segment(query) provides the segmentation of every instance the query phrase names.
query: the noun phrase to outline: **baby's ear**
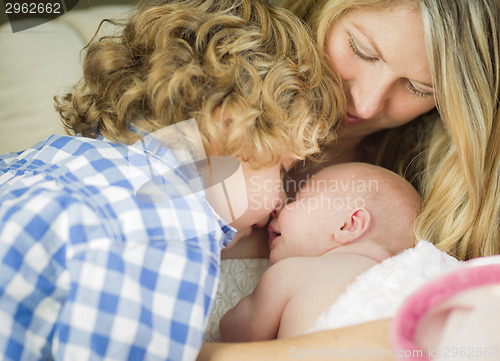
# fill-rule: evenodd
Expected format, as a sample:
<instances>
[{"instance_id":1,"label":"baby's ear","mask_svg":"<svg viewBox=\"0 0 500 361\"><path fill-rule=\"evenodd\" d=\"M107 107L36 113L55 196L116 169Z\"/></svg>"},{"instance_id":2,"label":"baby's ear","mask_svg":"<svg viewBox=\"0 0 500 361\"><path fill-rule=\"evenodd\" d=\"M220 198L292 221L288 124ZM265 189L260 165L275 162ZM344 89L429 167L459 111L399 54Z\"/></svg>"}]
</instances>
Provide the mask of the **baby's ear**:
<instances>
[{"instance_id":1,"label":"baby's ear","mask_svg":"<svg viewBox=\"0 0 500 361\"><path fill-rule=\"evenodd\" d=\"M344 245L355 242L363 237L368 231L370 227L371 223L371 214L367 209L363 208L358 208L351 211L348 217L344 223L334 234L334 239L341 244Z\"/></svg>"}]
</instances>

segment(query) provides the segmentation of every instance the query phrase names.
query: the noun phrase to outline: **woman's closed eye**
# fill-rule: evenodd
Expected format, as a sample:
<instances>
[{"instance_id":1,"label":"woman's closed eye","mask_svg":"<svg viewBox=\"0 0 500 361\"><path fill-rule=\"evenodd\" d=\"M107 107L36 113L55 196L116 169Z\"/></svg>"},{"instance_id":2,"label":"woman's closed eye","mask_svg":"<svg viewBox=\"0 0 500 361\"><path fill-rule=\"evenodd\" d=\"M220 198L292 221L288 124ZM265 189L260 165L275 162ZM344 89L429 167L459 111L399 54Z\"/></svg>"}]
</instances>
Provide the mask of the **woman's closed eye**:
<instances>
[{"instance_id":1,"label":"woman's closed eye","mask_svg":"<svg viewBox=\"0 0 500 361\"><path fill-rule=\"evenodd\" d=\"M405 78L403 80L405 86L408 90L411 93L415 95L423 98L427 98L432 97L434 93L432 92L426 92L418 90L413 83L409 79Z\"/></svg>"},{"instance_id":2,"label":"woman's closed eye","mask_svg":"<svg viewBox=\"0 0 500 361\"><path fill-rule=\"evenodd\" d=\"M378 58L369 56L364 53L359 47L356 43L352 36L350 34L349 39L349 45L355 55L362 60L368 62L374 62L378 60Z\"/></svg>"}]
</instances>

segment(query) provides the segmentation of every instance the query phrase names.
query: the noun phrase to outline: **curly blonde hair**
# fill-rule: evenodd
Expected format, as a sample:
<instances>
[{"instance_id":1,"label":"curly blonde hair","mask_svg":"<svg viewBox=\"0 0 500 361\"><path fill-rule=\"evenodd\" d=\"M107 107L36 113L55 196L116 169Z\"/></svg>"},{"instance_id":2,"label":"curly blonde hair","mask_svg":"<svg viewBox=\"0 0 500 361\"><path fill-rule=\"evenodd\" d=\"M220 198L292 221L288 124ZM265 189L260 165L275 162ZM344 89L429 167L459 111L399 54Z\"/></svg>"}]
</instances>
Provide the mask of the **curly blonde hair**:
<instances>
[{"instance_id":1,"label":"curly blonde hair","mask_svg":"<svg viewBox=\"0 0 500 361\"><path fill-rule=\"evenodd\" d=\"M113 141L131 144L139 139L131 125L149 133L184 120L195 118L207 152L215 145L218 154L235 156L250 163L255 168L277 163L284 151L290 151L297 160L318 155L322 145L335 139L335 128L344 113L345 102L338 75L332 72L315 45L306 27L289 11L254 0L145 1L117 35L105 37L88 45L83 66L83 78L70 93L56 99L56 107L61 115L68 133L94 137L100 134ZM223 114L225 119L215 119L215 114Z\"/></svg>"},{"instance_id":2,"label":"curly blonde hair","mask_svg":"<svg viewBox=\"0 0 500 361\"><path fill-rule=\"evenodd\" d=\"M500 28L500 4L498 0L325 0L305 0L299 3L286 0L276 0L306 19L315 30L319 43L324 45L332 25L344 14L351 10L366 7L380 8L399 5L410 5L421 11L424 24L427 50L432 70L438 113L434 111L421 117L402 127L379 132L365 138L362 151L361 159L385 166L407 177L419 190L423 198L423 206L415 224L416 238L430 240L439 248L460 259L500 254Z\"/></svg>"}]
</instances>

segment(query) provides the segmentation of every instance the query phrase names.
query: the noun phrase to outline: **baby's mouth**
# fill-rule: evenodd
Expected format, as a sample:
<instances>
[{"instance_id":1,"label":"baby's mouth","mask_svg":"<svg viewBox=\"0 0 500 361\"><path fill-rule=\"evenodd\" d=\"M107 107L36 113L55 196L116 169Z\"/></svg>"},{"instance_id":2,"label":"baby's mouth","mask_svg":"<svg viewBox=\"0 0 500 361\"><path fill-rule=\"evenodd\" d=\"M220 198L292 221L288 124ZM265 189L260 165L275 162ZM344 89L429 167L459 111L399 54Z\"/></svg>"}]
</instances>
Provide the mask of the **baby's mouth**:
<instances>
[{"instance_id":1,"label":"baby's mouth","mask_svg":"<svg viewBox=\"0 0 500 361\"><path fill-rule=\"evenodd\" d=\"M281 236L281 233L276 230L270 225L269 224L268 229L269 236L268 241L269 249L271 249L271 247L275 238L276 238L279 236Z\"/></svg>"}]
</instances>

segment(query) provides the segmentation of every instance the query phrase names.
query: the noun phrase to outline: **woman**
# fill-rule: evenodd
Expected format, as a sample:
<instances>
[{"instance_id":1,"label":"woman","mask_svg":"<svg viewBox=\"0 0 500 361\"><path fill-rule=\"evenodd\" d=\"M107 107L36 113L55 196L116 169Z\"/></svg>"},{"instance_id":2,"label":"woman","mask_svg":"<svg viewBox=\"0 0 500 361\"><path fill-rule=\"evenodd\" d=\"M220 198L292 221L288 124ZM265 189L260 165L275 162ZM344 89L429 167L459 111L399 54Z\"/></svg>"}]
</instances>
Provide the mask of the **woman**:
<instances>
[{"instance_id":1,"label":"woman","mask_svg":"<svg viewBox=\"0 0 500 361\"><path fill-rule=\"evenodd\" d=\"M329 163L357 160L373 162L397 171L415 184L424 199L423 207L416 223L417 238L431 240L436 246L460 259L466 259L500 253L500 129L499 108L500 86L500 3L496 0L391 0L334 0L306 1L282 0L283 5L288 7L310 23L332 64L341 75L348 103L348 115L344 130L339 131L339 141ZM255 360L286 360L294 356L293 350L320 350L325 347L341 349L387 350L390 346L388 336L390 320L382 320L342 329L331 330L295 338L259 343L206 345L198 360L245 360L244 353ZM318 169L313 166L296 172L294 179L306 177ZM346 355L358 360L371 358L366 352L356 355Z\"/></svg>"}]
</instances>

